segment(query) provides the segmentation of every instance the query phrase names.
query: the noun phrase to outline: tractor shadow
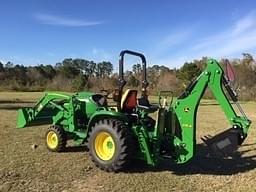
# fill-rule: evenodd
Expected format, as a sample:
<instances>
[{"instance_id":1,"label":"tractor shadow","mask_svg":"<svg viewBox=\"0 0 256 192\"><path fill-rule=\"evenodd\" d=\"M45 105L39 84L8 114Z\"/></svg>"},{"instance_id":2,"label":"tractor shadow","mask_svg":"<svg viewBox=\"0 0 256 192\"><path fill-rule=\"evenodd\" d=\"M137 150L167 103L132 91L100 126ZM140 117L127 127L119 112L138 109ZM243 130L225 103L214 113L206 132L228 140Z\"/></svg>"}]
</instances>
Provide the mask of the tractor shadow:
<instances>
[{"instance_id":1,"label":"tractor shadow","mask_svg":"<svg viewBox=\"0 0 256 192\"><path fill-rule=\"evenodd\" d=\"M132 162L132 166L129 168L128 172L134 172L139 173L148 172L152 172L169 171L177 175L191 175L195 174L216 175L229 175L246 172L252 170L256 168L256 155L247 156L249 152L256 151L255 147L252 148L256 143L252 144L242 145L240 151L235 152L232 156L233 157L225 158L219 156L215 156L209 152L209 148L203 144L197 144L197 154L193 160L188 163L184 165L178 165L174 164L171 160L165 160L161 161L157 167L152 167L146 166L144 162L136 161L137 162ZM247 150L243 150L243 147L245 147L249 145L251 149Z\"/></svg>"},{"instance_id":2,"label":"tractor shadow","mask_svg":"<svg viewBox=\"0 0 256 192\"><path fill-rule=\"evenodd\" d=\"M71 138L68 138L67 144L63 152L62 150L62 153L77 153L84 152L88 152L88 148L87 148L86 144L77 145L74 141L71 140Z\"/></svg>"},{"instance_id":3,"label":"tractor shadow","mask_svg":"<svg viewBox=\"0 0 256 192\"><path fill-rule=\"evenodd\" d=\"M65 153L73 153L78 152L76 153L83 152L87 152L88 150L86 146L80 145L82 146L70 146L66 147L64 151L62 152Z\"/></svg>"}]
</instances>

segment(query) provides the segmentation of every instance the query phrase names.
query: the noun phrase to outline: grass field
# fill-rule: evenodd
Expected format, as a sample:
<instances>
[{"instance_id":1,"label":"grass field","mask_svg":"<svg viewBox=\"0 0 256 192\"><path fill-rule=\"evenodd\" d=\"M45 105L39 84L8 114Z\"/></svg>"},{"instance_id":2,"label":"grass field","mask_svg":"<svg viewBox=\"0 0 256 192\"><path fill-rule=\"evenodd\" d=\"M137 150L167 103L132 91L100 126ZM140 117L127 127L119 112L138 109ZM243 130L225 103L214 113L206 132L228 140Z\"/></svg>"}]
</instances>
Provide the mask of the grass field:
<instances>
[{"instance_id":1,"label":"grass field","mask_svg":"<svg viewBox=\"0 0 256 192\"><path fill-rule=\"evenodd\" d=\"M208 155L206 147L201 144L200 137L208 134L213 135L218 132L227 129L228 125L224 115L218 105L212 101L203 101L199 108L197 123L198 123L197 132L198 152L196 157L189 165L183 166L176 166L169 162L163 162L159 167L155 168L147 167L140 162L133 164L129 172L113 173L107 173L95 168L83 148L71 147L65 152L61 153L52 153L47 150L44 143L44 136L47 126L34 127L22 129L16 129L16 112L18 107L25 106L31 106L43 93L31 93L0 92L0 99L0 192L5 191L60 191L64 192L91 191L196 191L256 191L255 183L256 179L256 103L252 102L241 103L246 113L253 122L247 139L234 158L223 159L214 157ZM35 149L31 146L36 144L38 147Z\"/></svg>"}]
</instances>

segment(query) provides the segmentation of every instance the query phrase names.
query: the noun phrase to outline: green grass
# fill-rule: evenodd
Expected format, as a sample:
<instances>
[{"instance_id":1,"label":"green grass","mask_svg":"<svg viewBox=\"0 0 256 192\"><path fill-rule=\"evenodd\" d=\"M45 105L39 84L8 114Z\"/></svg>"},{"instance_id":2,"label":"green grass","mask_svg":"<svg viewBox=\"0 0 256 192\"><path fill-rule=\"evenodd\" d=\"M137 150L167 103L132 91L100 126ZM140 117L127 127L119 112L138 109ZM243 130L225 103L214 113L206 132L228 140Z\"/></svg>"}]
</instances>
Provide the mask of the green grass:
<instances>
[{"instance_id":1,"label":"green grass","mask_svg":"<svg viewBox=\"0 0 256 192\"><path fill-rule=\"evenodd\" d=\"M79 148L71 148L69 152L61 153L52 153L47 150L44 143L44 135L47 127L44 126L21 129L15 129L17 115L15 110L22 106L31 106L33 101L35 101L43 95L41 93L0 92L0 182L0 191L90 191L198 191L255 191L256 165L256 133L255 129L256 119L256 102L246 102L241 104L248 116L253 122L246 141L235 158L231 159L221 159L208 157L203 151L205 148L199 147L196 159L186 166L176 166L167 161L162 164L157 168L146 167L140 162L134 163L129 172L113 173L106 173L96 168L90 160L86 152ZM199 108L197 116L197 143L201 144L200 137L208 134L212 135L229 127L222 111L215 101L208 100L204 100ZM37 149L32 149L31 145L38 145Z\"/></svg>"}]
</instances>

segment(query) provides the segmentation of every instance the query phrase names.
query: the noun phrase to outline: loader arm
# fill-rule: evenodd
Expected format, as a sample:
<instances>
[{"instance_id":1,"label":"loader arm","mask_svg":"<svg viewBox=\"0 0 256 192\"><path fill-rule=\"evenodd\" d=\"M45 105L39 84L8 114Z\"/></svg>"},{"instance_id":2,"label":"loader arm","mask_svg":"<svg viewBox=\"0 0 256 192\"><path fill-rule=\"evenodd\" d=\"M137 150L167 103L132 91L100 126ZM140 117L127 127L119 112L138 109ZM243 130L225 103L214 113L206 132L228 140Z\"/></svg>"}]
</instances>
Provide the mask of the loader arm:
<instances>
[{"instance_id":1,"label":"loader arm","mask_svg":"<svg viewBox=\"0 0 256 192\"><path fill-rule=\"evenodd\" d=\"M217 101L221 107L230 125L237 135L238 139L238 144L241 144L246 137L251 121L247 118L238 102L237 101L237 97L235 93L229 85L224 73L222 69L216 60L208 59L206 68L198 77L183 93L170 108L174 115L176 120L175 128L172 127L173 143L175 150L175 154L177 163L184 163L191 159L195 155L196 137L196 120L197 110L201 99L207 87L211 90ZM236 111L235 111L227 97L226 93L224 92L223 87L225 87L227 91L226 92L237 105L240 112L241 112L241 116L237 115ZM228 145L230 141L224 139L220 145Z\"/></svg>"},{"instance_id":2,"label":"loader arm","mask_svg":"<svg viewBox=\"0 0 256 192\"><path fill-rule=\"evenodd\" d=\"M34 107L27 107L19 109L18 112L17 128L23 128L28 126L44 124L47 124L52 122L52 118L57 114L57 111L65 111L65 110L62 106L55 103L54 101L58 100L62 100L68 102L71 100L71 96L66 93L58 92L60 93L48 92L36 103ZM47 108L51 107L50 108L50 109ZM57 110L54 109L59 109Z\"/></svg>"}]
</instances>

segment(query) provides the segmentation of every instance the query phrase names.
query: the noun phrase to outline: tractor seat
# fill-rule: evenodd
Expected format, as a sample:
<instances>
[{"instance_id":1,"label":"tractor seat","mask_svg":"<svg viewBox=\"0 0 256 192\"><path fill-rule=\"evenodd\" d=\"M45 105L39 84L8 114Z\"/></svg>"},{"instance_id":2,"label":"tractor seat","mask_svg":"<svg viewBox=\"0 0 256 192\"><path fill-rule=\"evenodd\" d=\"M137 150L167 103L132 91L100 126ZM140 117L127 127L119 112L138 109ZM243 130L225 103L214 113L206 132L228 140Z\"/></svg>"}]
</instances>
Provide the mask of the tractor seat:
<instances>
[{"instance_id":1,"label":"tractor seat","mask_svg":"<svg viewBox=\"0 0 256 192\"><path fill-rule=\"evenodd\" d=\"M153 113L159 109L160 108L156 105L153 105L149 103L149 100L145 97L140 97L142 98L138 99L138 103L137 108L141 110L143 110L148 113Z\"/></svg>"},{"instance_id":2,"label":"tractor seat","mask_svg":"<svg viewBox=\"0 0 256 192\"><path fill-rule=\"evenodd\" d=\"M137 105L137 90L133 90L127 89L123 95L121 101L121 112L132 113L134 112Z\"/></svg>"}]
</instances>

